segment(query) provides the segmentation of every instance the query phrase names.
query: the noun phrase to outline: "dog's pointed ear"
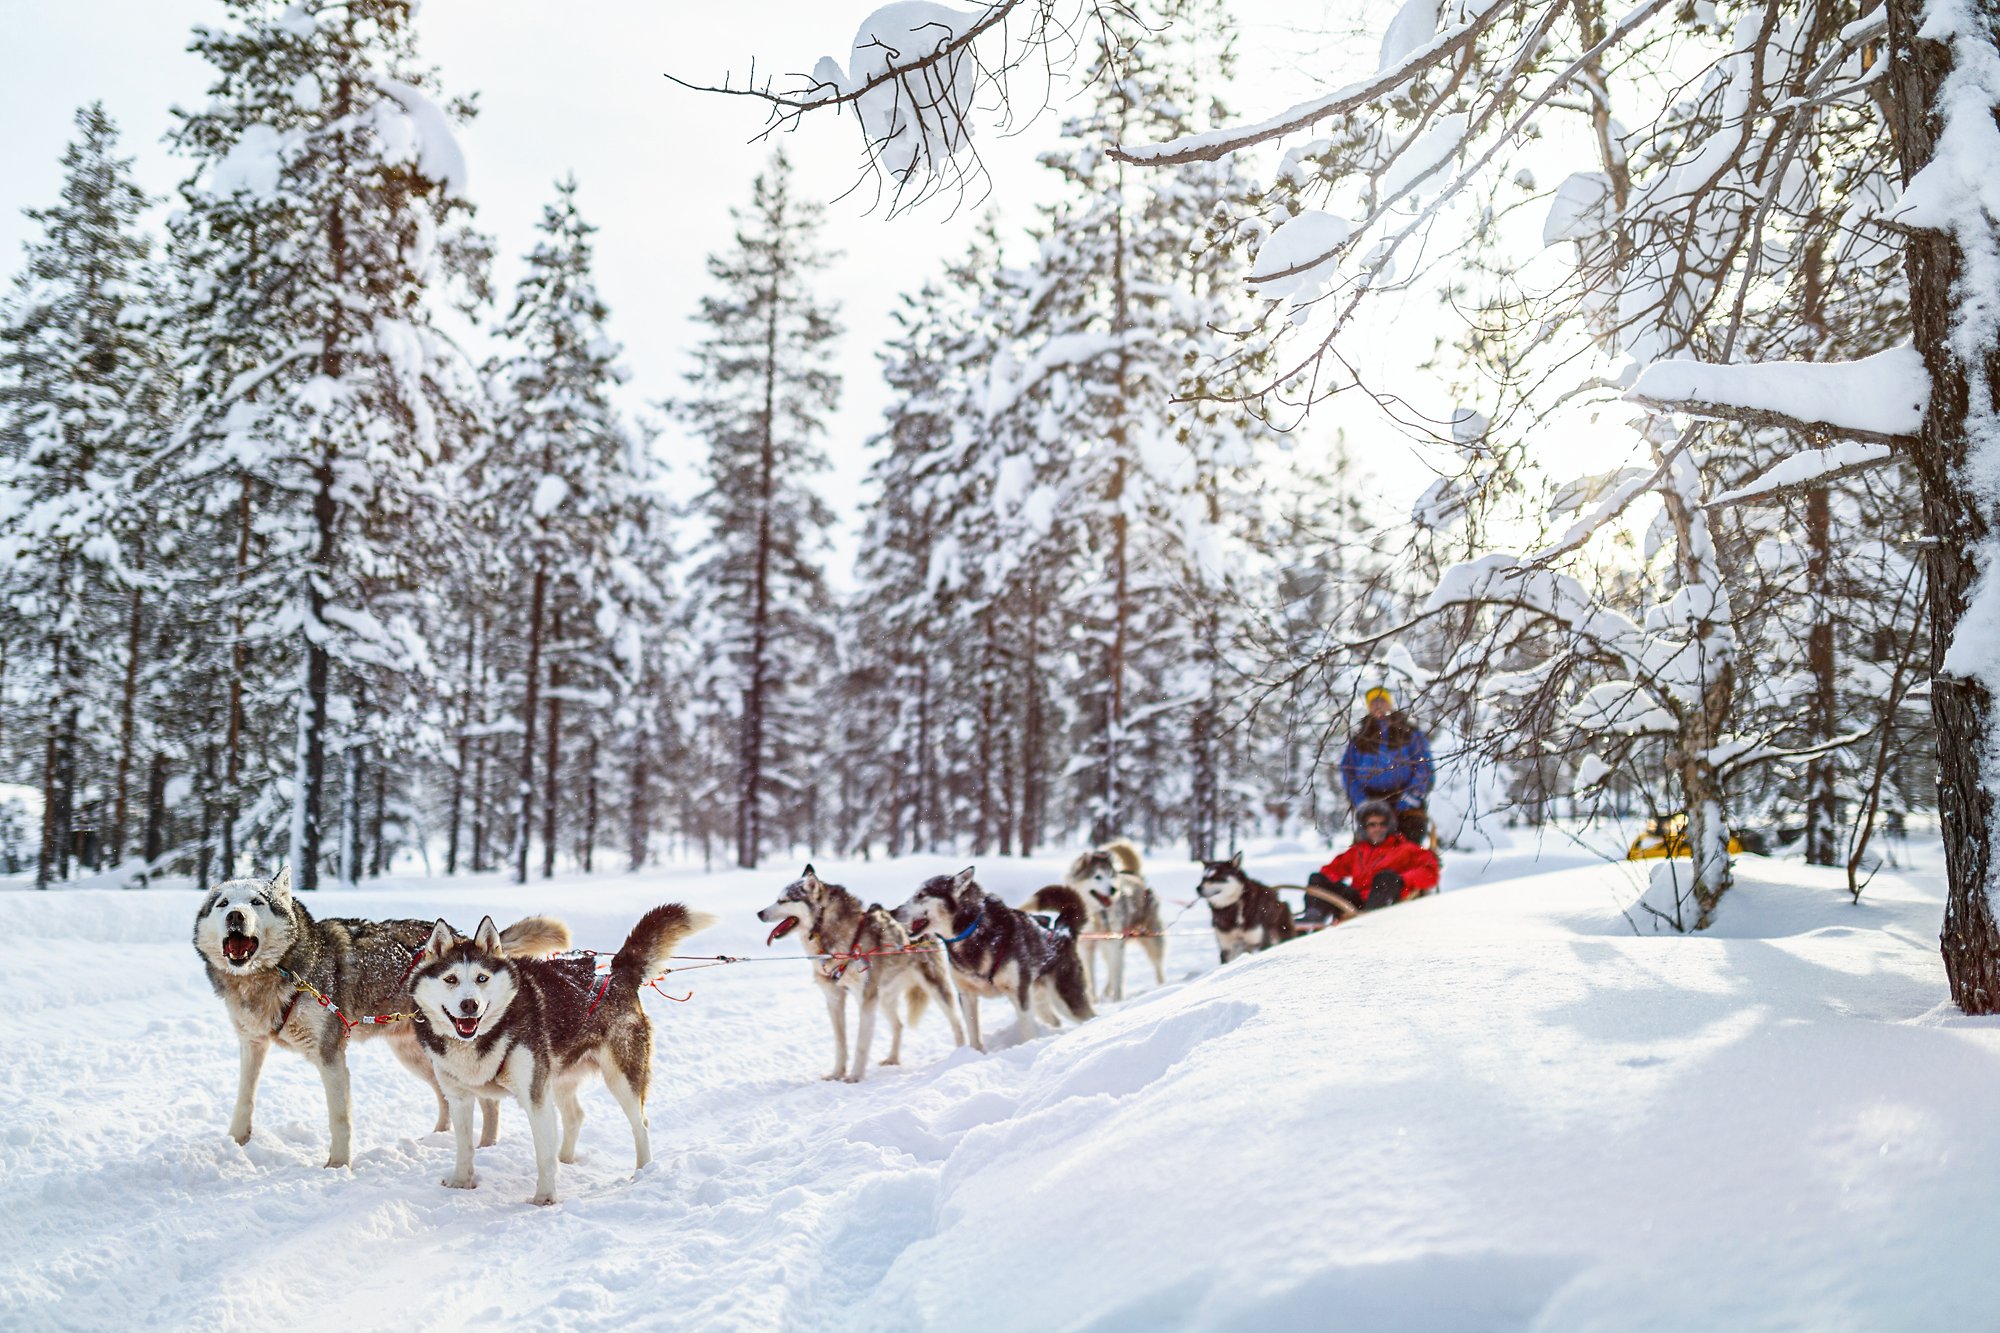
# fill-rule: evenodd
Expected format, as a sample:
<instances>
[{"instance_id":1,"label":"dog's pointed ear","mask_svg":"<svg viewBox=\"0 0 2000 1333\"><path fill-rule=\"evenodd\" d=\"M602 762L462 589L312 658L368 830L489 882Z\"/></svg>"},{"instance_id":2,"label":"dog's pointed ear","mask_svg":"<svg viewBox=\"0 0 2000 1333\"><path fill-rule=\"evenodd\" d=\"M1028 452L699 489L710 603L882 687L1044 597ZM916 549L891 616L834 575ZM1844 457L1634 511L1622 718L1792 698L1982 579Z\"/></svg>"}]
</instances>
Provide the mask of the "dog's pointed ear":
<instances>
[{"instance_id":1,"label":"dog's pointed ear","mask_svg":"<svg viewBox=\"0 0 2000 1333\"><path fill-rule=\"evenodd\" d=\"M419 957L439 957L454 944L458 937L452 927L444 919L438 919L431 934L419 951Z\"/></svg>"},{"instance_id":2,"label":"dog's pointed ear","mask_svg":"<svg viewBox=\"0 0 2000 1333\"><path fill-rule=\"evenodd\" d=\"M969 866L953 877L952 886L954 890L961 889L973 882L976 867Z\"/></svg>"},{"instance_id":3,"label":"dog's pointed ear","mask_svg":"<svg viewBox=\"0 0 2000 1333\"><path fill-rule=\"evenodd\" d=\"M1242 866L1243 853L1240 849L1233 854L1230 864L1233 869L1241 870Z\"/></svg>"},{"instance_id":4,"label":"dog's pointed ear","mask_svg":"<svg viewBox=\"0 0 2000 1333\"><path fill-rule=\"evenodd\" d=\"M503 952L500 932L492 917L489 915L482 918L473 938L475 945L483 951L490 953Z\"/></svg>"},{"instance_id":5,"label":"dog's pointed ear","mask_svg":"<svg viewBox=\"0 0 2000 1333\"><path fill-rule=\"evenodd\" d=\"M822 883L811 863L806 863L801 879L809 886L816 887Z\"/></svg>"},{"instance_id":6,"label":"dog's pointed ear","mask_svg":"<svg viewBox=\"0 0 2000 1333\"><path fill-rule=\"evenodd\" d=\"M286 865L272 878L267 887L267 892L271 897L279 899L289 898L292 893L292 874L290 865Z\"/></svg>"}]
</instances>

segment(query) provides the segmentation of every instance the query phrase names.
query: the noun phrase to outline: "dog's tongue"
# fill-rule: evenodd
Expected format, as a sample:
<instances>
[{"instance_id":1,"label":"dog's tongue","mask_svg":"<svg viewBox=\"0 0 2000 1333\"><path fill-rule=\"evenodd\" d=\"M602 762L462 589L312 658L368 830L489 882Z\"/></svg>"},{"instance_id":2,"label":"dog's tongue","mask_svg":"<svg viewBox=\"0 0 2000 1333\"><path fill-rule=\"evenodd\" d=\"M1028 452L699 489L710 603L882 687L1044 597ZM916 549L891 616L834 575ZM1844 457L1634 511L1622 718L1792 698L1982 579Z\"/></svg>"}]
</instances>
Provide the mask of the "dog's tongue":
<instances>
[{"instance_id":1,"label":"dog's tongue","mask_svg":"<svg viewBox=\"0 0 2000 1333\"><path fill-rule=\"evenodd\" d=\"M231 934L226 936L222 944L223 953L232 961L239 962L247 960L256 951L257 941L250 936L239 934Z\"/></svg>"},{"instance_id":2,"label":"dog's tongue","mask_svg":"<svg viewBox=\"0 0 2000 1333\"><path fill-rule=\"evenodd\" d=\"M767 937L766 943L768 947L787 934L797 923L797 917L787 916L777 923Z\"/></svg>"},{"instance_id":3,"label":"dog's tongue","mask_svg":"<svg viewBox=\"0 0 2000 1333\"><path fill-rule=\"evenodd\" d=\"M459 1036L466 1039L471 1039L476 1033L480 1020L476 1017L466 1018L456 1017L451 1020Z\"/></svg>"}]
</instances>

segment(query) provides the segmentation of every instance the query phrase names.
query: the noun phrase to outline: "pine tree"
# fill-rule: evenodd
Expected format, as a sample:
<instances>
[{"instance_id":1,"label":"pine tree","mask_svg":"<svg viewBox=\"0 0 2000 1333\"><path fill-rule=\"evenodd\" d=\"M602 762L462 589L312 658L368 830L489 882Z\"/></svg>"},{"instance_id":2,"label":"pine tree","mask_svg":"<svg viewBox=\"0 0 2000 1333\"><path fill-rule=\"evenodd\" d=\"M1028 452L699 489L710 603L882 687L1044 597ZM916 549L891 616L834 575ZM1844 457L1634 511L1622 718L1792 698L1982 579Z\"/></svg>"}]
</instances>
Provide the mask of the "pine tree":
<instances>
[{"instance_id":1,"label":"pine tree","mask_svg":"<svg viewBox=\"0 0 2000 1333\"><path fill-rule=\"evenodd\" d=\"M117 506L117 490L162 446L165 406L173 393L148 267L150 244L137 222L148 201L130 178L131 159L117 156L115 128L100 103L77 112L78 138L65 153L62 202L28 214L42 228L0 326L0 464L14 499L0 527L0 584L17 624L39 628L39 784L44 796L37 883L68 877L74 857L95 869L103 850L122 851L144 649L144 596L149 580L141 515ZM112 789L113 809L86 811L81 795L98 782ZM14 661L28 667L25 644L16 643Z\"/></svg>"},{"instance_id":2,"label":"pine tree","mask_svg":"<svg viewBox=\"0 0 2000 1333\"><path fill-rule=\"evenodd\" d=\"M244 631L264 639L274 670L292 665L273 640L290 638L301 668L288 688L298 741L289 797L291 859L301 888L316 887L327 847L325 828L339 760L347 775L346 873L357 870L371 765L404 742L391 720L412 711L429 659L423 593L436 553L426 539L446 501L429 469L451 454L474 386L456 354L432 324L440 289L455 276L479 287L484 250L461 228L463 165L449 127L469 106L440 107L423 88L408 0L315 0L281 7L269 0L228 0L229 26L198 29L192 47L218 71L209 103L181 115L171 141L195 162L176 236L181 264L193 275L187 316L196 381L181 433L192 442L179 474L190 491L209 493L217 476L235 478L243 498L220 548L239 557L209 583L252 610ZM272 685L243 681L243 660L231 665L228 735L238 743L240 696ZM252 579L243 534L258 547ZM228 791L225 811L234 823L237 792Z\"/></svg>"},{"instance_id":3,"label":"pine tree","mask_svg":"<svg viewBox=\"0 0 2000 1333\"><path fill-rule=\"evenodd\" d=\"M693 395L677 404L680 415L708 443L707 486L694 503L707 528L692 580L716 673L709 683L709 706L725 710L707 727L712 735L725 717L735 730L733 769L738 863L753 868L771 833L809 838L813 821L812 790L785 779L811 742L816 684L828 661L832 610L819 558L833 517L807 481L826 466L819 444L841 380L829 367L838 327L832 309L812 292L812 279L831 259L814 241L824 210L793 195L790 165L780 151L755 181L749 208L731 212L738 222L733 248L708 260L717 291L703 299L698 318L707 331L694 352Z\"/></svg>"},{"instance_id":4,"label":"pine tree","mask_svg":"<svg viewBox=\"0 0 2000 1333\"><path fill-rule=\"evenodd\" d=\"M517 810L512 857L517 882L525 882L539 805L543 876L552 875L557 852L566 737L585 757L579 783L585 793L583 861L594 838L597 724L644 670L642 641L656 623L665 597L652 584L662 551L638 548L660 530L645 453L618 418L610 396L623 377L592 273L592 233L577 210L575 181L560 182L500 333L510 350L492 374L499 415L493 445L474 470L481 506L511 576L489 649L520 668Z\"/></svg>"}]
</instances>

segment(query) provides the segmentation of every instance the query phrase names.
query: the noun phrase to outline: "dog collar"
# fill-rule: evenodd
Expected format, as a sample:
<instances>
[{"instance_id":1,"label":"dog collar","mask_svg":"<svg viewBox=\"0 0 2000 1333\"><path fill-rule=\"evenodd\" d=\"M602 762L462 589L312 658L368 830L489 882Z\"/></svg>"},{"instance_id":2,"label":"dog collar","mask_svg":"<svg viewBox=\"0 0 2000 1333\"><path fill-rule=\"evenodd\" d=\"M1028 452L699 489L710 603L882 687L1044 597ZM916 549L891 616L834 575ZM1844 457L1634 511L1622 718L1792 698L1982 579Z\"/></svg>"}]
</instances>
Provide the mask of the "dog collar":
<instances>
[{"instance_id":1,"label":"dog collar","mask_svg":"<svg viewBox=\"0 0 2000 1333\"><path fill-rule=\"evenodd\" d=\"M971 935L978 927L983 919L983 907L980 913L976 915L974 920L967 928L956 935L942 940L941 942L948 945L963 941Z\"/></svg>"}]
</instances>

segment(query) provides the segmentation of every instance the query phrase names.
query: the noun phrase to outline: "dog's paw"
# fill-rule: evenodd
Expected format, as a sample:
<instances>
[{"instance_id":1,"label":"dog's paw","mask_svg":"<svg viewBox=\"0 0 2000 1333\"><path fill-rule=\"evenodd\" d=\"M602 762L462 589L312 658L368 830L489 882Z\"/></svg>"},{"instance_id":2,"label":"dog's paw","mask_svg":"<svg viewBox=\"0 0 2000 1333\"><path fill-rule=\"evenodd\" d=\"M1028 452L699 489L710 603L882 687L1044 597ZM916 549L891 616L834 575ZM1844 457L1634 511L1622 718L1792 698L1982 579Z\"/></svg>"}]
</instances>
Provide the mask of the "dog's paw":
<instances>
[{"instance_id":1,"label":"dog's paw","mask_svg":"<svg viewBox=\"0 0 2000 1333\"><path fill-rule=\"evenodd\" d=\"M843 1076L842 1081L852 1084L861 1083L865 1076L865 1071L852 1073Z\"/></svg>"},{"instance_id":2,"label":"dog's paw","mask_svg":"<svg viewBox=\"0 0 2000 1333\"><path fill-rule=\"evenodd\" d=\"M533 1205L538 1206L551 1206L558 1202L557 1196L552 1191L544 1193L538 1193L528 1201Z\"/></svg>"},{"instance_id":3,"label":"dog's paw","mask_svg":"<svg viewBox=\"0 0 2000 1333\"><path fill-rule=\"evenodd\" d=\"M326 1169L345 1168L351 1166L351 1158L347 1155L330 1155L324 1165Z\"/></svg>"},{"instance_id":4,"label":"dog's paw","mask_svg":"<svg viewBox=\"0 0 2000 1333\"><path fill-rule=\"evenodd\" d=\"M239 1128L233 1125L229 1131L230 1138L239 1146L247 1143L251 1137L252 1133L251 1129L247 1124Z\"/></svg>"},{"instance_id":5,"label":"dog's paw","mask_svg":"<svg viewBox=\"0 0 2000 1333\"><path fill-rule=\"evenodd\" d=\"M461 1177L454 1174L443 1179L440 1183L446 1188L470 1190L476 1188L476 1176L469 1174Z\"/></svg>"},{"instance_id":6,"label":"dog's paw","mask_svg":"<svg viewBox=\"0 0 2000 1333\"><path fill-rule=\"evenodd\" d=\"M838 1069L821 1076L821 1081L846 1081L846 1075L844 1069Z\"/></svg>"},{"instance_id":7,"label":"dog's paw","mask_svg":"<svg viewBox=\"0 0 2000 1333\"><path fill-rule=\"evenodd\" d=\"M574 1164L577 1160L577 1154L573 1151L563 1153L559 1152L558 1157L558 1161L563 1164Z\"/></svg>"},{"instance_id":8,"label":"dog's paw","mask_svg":"<svg viewBox=\"0 0 2000 1333\"><path fill-rule=\"evenodd\" d=\"M900 1057L890 1056L881 1060L880 1064L885 1067L894 1066L900 1066L901 1062Z\"/></svg>"}]
</instances>

